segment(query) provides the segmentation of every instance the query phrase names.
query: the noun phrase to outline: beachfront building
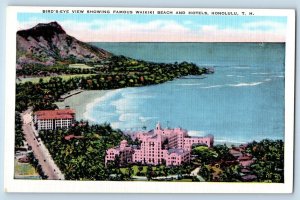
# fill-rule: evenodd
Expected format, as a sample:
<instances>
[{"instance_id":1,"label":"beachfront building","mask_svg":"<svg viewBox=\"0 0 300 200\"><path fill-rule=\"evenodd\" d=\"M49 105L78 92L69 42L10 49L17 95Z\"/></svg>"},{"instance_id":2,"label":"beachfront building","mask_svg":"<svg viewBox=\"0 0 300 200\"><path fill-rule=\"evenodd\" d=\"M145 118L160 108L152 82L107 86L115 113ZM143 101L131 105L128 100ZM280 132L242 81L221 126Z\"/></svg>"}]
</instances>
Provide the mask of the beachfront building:
<instances>
[{"instance_id":1,"label":"beachfront building","mask_svg":"<svg viewBox=\"0 0 300 200\"><path fill-rule=\"evenodd\" d=\"M106 155L105 162L114 161L118 155L120 159L123 154L127 156L126 159L122 159L123 163L128 162L146 164L157 165L164 164L168 166L173 166L182 164L190 161L190 153L193 145L198 144L207 145L205 146L212 147L214 139L212 135L204 137L190 137L186 130L180 128L170 129L169 128L163 129L159 122L155 129L148 132L142 132L144 131L137 132L131 135L132 139L140 142L140 146L129 146L126 141L126 148L121 148L123 140L120 145L120 146L108 149ZM130 156L131 153L131 159L128 159Z\"/></svg>"},{"instance_id":2,"label":"beachfront building","mask_svg":"<svg viewBox=\"0 0 300 200\"><path fill-rule=\"evenodd\" d=\"M122 140L120 143L120 146L119 146L115 148L111 148L106 151L106 155L105 162L113 161L117 159L120 165L127 163L131 163L132 161L133 148L132 146L128 146L128 144L126 140Z\"/></svg>"},{"instance_id":3,"label":"beachfront building","mask_svg":"<svg viewBox=\"0 0 300 200\"><path fill-rule=\"evenodd\" d=\"M60 128L68 128L74 123L75 117L75 110L71 109L63 109L59 110L41 110L34 113L34 121L36 125L38 131L41 130L52 130Z\"/></svg>"},{"instance_id":4,"label":"beachfront building","mask_svg":"<svg viewBox=\"0 0 300 200\"><path fill-rule=\"evenodd\" d=\"M151 164L153 165L166 164L167 166L172 165L179 165L190 160L190 152L185 150L181 148L177 148L175 144L176 143L173 137L169 137L165 135L157 134L156 135L154 130L154 132L142 133L137 134L138 139L141 143L140 147L139 149L135 149L132 157L133 163Z\"/></svg>"}]
</instances>

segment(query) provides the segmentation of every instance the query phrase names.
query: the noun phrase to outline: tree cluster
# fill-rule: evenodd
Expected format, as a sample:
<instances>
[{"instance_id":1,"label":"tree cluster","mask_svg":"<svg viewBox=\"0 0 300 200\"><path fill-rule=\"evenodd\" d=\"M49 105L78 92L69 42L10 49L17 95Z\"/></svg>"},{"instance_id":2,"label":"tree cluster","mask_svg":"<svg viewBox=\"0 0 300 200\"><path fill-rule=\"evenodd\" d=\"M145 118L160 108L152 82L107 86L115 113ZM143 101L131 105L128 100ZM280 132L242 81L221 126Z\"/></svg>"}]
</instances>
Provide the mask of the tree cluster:
<instances>
[{"instance_id":1,"label":"tree cluster","mask_svg":"<svg viewBox=\"0 0 300 200\"><path fill-rule=\"evenodd\" d=\"M154 63L142 61L139 61L121 56L113 56L107 66L97 67L101 72L86 77L76 77L65 80L60 77L53 77L47 82L42 79L37 83L28 82L22 83L16 85L16 110L20 112L24 111L31 105L35 110L48 109L54 109L57 107L53 103L58 100L60 96L72 90L78 89L97 90L103 90L130 87L134 87L157 84L172 80L181 76L194 75L199 75L205 73L206 69L197 67L195 64L185 62L178 64L179 63L172 64ZM48 67L40 67L40 70L44 70ZM65 67L60 69L65 70Z\"/></svg>"},{"instance_id":2,"label":"tree cluster","mask_svg":"<svg viewBox=\"0 0 300 200\"><path fill-rule=\"evenodd\" d=\"M124 135L121 131L112 129L109 124L97 125L90 125L86 122L79 122L68 130L67 129L49 130L40 131L39 135L44 143L58 166L65 176L66 180L106 180L110 177L104 164L106 151L109 147L117 146L121 140L126 139L131 143L132 142L129 136ZM75 138L68 140L64 137L68 135L83 136L79 138Z\"/></svg>"},{"instance_id":3,"label":"tree cluster","mask_svg":"<svg viewBox=\"0 0 300 200\"><path fill-rule=\"evenodd\" d=\"M260 182L272 182L283 183L284 181L284 142L281 140L275 140L275 141L267 139L265 139L259 142L255 141L249 144L246 151L250 153L256 158L256 162L255 163L251 165L251 170L257 175L259 183Z\"/></svg>"},{"instance_id":4,"label":"tree cluster","mask_svg":"<svg viewBox=\"0 0 300 200\"><path fill-rule=\"evenodd\" d=\"M21 117L19 112L15 112L15 148L18 148L23 146L24 144L24 140L25 140L22 128L22 122Z\"/></svg>"}]
</instances>

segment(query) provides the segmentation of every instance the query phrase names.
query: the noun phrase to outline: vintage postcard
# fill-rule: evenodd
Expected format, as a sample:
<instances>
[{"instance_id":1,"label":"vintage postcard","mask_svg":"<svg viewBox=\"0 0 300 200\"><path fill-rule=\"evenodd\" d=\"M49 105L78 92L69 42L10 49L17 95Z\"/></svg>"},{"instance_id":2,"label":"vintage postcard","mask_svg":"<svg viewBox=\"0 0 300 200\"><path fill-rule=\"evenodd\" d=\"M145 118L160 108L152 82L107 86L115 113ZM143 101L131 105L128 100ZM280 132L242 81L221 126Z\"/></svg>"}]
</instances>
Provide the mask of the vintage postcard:
<instances>
[{"instance_id":1,"label":"vintage postcard","mask_svg":"<svg viewBox=\"0 0 300 200\"><path fill-rule=\"evenodd\" d=\"M7 7L6 103L5 120L5 192L39 192L170 193L291 193L293 188L294 83L295 35L295 10L167 8L22 7Z\"/></svg>"}]
</instances>

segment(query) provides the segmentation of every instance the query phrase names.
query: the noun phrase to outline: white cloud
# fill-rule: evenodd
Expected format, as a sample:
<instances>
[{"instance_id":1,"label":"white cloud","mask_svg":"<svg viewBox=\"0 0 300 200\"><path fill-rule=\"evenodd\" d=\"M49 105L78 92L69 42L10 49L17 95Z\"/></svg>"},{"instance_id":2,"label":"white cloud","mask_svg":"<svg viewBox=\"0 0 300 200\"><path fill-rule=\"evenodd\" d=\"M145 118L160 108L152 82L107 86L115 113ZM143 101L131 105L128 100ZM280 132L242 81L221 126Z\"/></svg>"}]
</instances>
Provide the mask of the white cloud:
<instances>
[{"instance_id":1,"label":"white cloud","mask_svg":"<svg viewBox=\"0 0 300 200\"><path fill-rule=\"evenodd\" d=\"M237 29L231 28L221 28L217 25L203 25L200 29L201 41L219 42L233 42L231 41L238 42L284 42L285 40L286 28L285 24L276 22L268 21L259 21L257 22L244 23L241 27Z\"/></svg>"},{"instance_id":2,"label":"white cloud","mask_svg":"<svg viewBox=\"0 0 300 200\"><path fill-rule=\"evenodd\" d=\"M245 23L241 26L243 26L243 28L248 29L265 30L263 29L272 30L282 30L286 29L286 25L283 23L276 22L270 21L260 21L256 22L251 22Z\"/></svg>"},{"instance_id":3,"label":"white cloud","mask_svg":"<svg viewBox=\"0 0 300 200\"><path fill-rule=\"evenodd\" d=\"M192 21L185 21L181 23L173 20L155 20L145 23L135 22L128 20L121 19L117 20L95 20L83 22L68 20L58 21L68 34L73 36L82 41L105 42L152 42L150 41L157 42L285 42L285 24L271 21L267 21L251 22L242 24L240 28L236 29L230 28L220 28L217 24L205 25L194 24ZM18 23L18 29L26 29L34 26L39 23L48 23L50 20L32 18L25 23ZM197 29L188 28L191 27L201 27Z\"/></svg>"},{"instance_id":4,"label":"white cloud","mask_svg":"<svg viewBox=\"0 0 300 200\"><path fill-rule=\"evenodd\" d=\"M209 32L218 31L218 26L216 25L205 25L201 26L201 31L207 32L205 31Z\"/></svg>"}]
</instances>

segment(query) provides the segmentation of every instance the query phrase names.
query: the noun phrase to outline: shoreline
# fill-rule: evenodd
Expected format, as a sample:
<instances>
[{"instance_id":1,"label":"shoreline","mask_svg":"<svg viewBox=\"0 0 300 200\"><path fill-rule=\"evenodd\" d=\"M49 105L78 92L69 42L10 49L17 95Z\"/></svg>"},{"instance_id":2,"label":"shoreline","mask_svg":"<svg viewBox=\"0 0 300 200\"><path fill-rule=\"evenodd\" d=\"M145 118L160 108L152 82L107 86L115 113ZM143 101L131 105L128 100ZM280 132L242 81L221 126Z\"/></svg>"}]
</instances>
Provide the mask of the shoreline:
<instances>
[{"instance_id":1,"label":"shoreline","mask_svg":"<svg viewBox=\"0 0 300 200\"><path fill-rule=\"evenodd\" d=\"M74 95L67 98L62 102L55 102L59 109L63 109L67 106L70 106L70 108L75 109L76 113L76 120L80 121L81 120L88 120L88 119L84 117L84 114L87 110L88 103L89 104L93 102L97 99L101 98L107 94L109 92L114 90L83 90L82 92Z\"/></svg>"},{"instance_id":2,"label":"shoreline","mask_svg":"<svg viewBox=\"0 0 300 200\"><path fill-rule=\"evenodd\" d=\"M71 96L67 98L62 102L55 102L59 109L63 109L67 106L70 106L70 108L75 109L76 113L76 120L78 121L82 120L89 121L89 123L93 123L93 121L91 117L85 117L85 116L88 111L90 106L96 102L100 102L102 98L106 96L106 95L111 92L119 90L117 89L114 89L110 90L84 90L80 93ZM246 142L244 141L234 141L226 140L228 141L220 140L215 140L214 145L221 145L225 144L226 146L231 147L232 145L237 146L249 143L250 142L255 141L252 139ZM258 142L261 140L254 140ZM270 139L273 140L277 140L275 139Z\"/></svg>"}]
</instances>

